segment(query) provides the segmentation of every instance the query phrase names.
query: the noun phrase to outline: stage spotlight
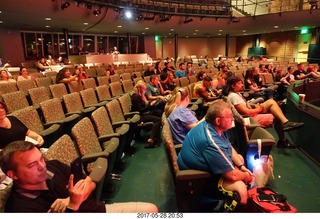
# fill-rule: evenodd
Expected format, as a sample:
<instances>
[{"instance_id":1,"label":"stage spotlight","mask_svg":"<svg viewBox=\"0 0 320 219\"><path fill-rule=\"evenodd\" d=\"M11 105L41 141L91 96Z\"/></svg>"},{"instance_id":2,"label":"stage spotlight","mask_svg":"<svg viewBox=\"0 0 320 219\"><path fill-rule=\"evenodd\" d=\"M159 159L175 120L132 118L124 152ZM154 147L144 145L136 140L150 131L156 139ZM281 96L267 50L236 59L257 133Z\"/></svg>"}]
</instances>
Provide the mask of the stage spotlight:
<instances>
[{"instance_id":1,"label":"stage spotlight","mask_svg":"<svg viewBox=\"0 0 320 219\"><path fill-rule=\"evenodd\" d=\"M186 17L184 21L182 22L186 24L187 23L189 23L193 21L193 19L191 18Z\"/></svg>"},{"instance_id":2,"label":"stage spotlight","mask_svg":"<svg viewBox=\"0 0 320 219\"><path fill-rule=\"evenodd\" d=\"M70 5L70 3L68 2L66 2L62 4L61 7L62 10L66 10Z\"/></svg>"},{"instance_id":3,"label":"stage spotlight","mask_svg":"<svg viewBox=\"0 0 320 219\"><path fill-rule=\"evenodd\" d=\"M127 19L131 19L132 17L133 16L131 11L127 10L126 10L124 14L125 14L125 18Z\"/></svg>"}]
</instances>

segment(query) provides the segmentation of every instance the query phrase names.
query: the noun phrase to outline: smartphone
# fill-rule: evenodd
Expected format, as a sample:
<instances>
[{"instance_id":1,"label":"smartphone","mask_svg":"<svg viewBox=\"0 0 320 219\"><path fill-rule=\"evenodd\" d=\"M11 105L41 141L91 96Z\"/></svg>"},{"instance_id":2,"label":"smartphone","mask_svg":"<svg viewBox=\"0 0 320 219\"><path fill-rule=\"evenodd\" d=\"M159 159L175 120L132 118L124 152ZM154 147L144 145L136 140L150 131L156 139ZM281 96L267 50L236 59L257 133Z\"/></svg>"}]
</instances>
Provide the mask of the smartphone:
<instances>
[{"instance_id":1,"label":"smartphone","mask_svg":"<svg viewBox=\"0 0 320 219\"><path fill-rule=\"evenodd\" d=\"M71 169L71 172L74 176L74 184L75 184L80 180L85 178L86 177L84 173L83 174L82 162L80 157L77 157L76 159L72 161L70 165Z\"/></svg>"},{"instance_id":2,"label":"smartphone","mask_svg":"<svg viewBox=\"0 0 320 219\"><path fill-rule=\"evenodd\" d=\"M258 201L265 202L275 202L276 200L274 196L272 195L266 194L262 194L257 196Z\"/></svg>"}]
</instances>

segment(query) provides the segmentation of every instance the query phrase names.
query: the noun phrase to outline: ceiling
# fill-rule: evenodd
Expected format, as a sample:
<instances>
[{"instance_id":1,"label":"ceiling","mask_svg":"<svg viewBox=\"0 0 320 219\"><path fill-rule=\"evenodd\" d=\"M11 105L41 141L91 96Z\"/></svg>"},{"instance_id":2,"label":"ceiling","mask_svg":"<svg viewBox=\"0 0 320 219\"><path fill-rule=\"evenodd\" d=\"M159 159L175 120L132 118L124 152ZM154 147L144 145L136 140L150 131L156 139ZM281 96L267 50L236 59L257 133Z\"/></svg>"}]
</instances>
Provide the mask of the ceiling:
<instances>
[{"instance_id":1,"label":"ceiling","mask_svg":"<svg viewBox=\"0 0 320 219\"><path fill-rule=\"evenodd\" d=\"M125 35L129 33L132 35L159 35L163 37L170 37L176 34L180 37L213 37L229 35L230 36L237 36L296 30L306 27L312 28L320 26L320 9L311 11L287 12L273 14L261 15L253 17L239 17L239 22L233 23L230 18L208 18L190 17L194 20L188 24L183 23L186 17L173 16L169 22L160 22L158 17L151 21L129 21L121 19L119 13L112 8L102 8L101 13L97 16L93 16L93 9L90 10L83 6L77 6L74 2L70 1L70 6L65 10L61 10L61 2L65 2L65 0L0 0L0 28L29 31L62 32L63 29L67 29L69 33L78 33L116 35ZM233 12L234 17L239 15L235 12ZM44 18L52 18L48 21Z\"/></svg>"}]
</instances>

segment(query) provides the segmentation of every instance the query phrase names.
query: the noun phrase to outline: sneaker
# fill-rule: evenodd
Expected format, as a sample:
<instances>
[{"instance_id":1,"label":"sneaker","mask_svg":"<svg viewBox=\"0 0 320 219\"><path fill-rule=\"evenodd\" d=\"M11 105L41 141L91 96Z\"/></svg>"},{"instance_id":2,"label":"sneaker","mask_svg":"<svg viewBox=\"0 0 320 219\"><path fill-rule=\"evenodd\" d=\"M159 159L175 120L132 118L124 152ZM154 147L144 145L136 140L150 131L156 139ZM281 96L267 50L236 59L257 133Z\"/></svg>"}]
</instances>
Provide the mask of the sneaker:
<instances>
[{"instance_id":1,"label":"sneaker","mask_svg":"<svg viewBox=\"0 0 320 219\"><path fill-rule=\"evenodd\" d=\"M293 149L297 147L296 145L291 143L286 139L287 140L282 141L278 141L277 147L280 148L284 148Z\"/></svg>"},{"instance_id":2,"label":"sneaker","mask_svg":"<svg viewBox=\"0 0 320 219\"><path fill-rule=\"evenodd\" d=\"M298 122L291 122L289 121L283 124L282 125L282 130L284 131L288 131L302 127L304 124L305 123L300 122L302 123Z\"/></svg>"}]
</instances>

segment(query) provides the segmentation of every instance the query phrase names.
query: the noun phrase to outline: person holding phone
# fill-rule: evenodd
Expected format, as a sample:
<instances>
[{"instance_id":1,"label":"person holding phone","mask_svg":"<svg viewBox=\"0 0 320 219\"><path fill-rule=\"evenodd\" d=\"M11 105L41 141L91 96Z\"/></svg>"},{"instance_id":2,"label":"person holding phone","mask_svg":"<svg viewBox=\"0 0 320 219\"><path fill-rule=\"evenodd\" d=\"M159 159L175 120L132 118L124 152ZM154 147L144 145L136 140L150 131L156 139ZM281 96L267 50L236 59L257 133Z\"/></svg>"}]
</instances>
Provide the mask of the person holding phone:
<instances>
[{"instance_id":1,"label":"person holding phone","mask_svg":"<svg viewBox=\"0 0 320 219\"><path fill-rule=\"evenodd\" d=\"M154 204L145 202L130 202L107 204L101 201L97 201L93 198L92 193L97 185L88 176L74 184L74 176L71 172L70 167L57 160L45 161L42 153L32 143L24 141L15 141L6 146L0 155L0 167L6 175L13 179L13 184L12 191L6 203L5 212L61 212L79 212L130 213L158 213L158 208Z\"/></svg>"}]
</instances>

